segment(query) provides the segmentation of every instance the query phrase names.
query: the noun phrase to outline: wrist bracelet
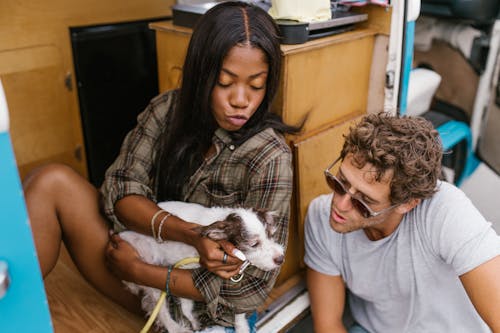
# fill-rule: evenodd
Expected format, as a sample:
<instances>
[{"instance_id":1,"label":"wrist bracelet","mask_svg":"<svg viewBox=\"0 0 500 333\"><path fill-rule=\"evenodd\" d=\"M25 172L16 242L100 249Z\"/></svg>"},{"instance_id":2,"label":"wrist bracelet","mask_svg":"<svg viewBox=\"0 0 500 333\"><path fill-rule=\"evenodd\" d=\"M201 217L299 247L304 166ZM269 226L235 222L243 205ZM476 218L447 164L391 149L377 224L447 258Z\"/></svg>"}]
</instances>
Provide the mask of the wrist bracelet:
<instances>
[{"instance_id":1,"label":"wrist bracelet","mask_svg":"<svg viewBox=\"0 0 500 333\"><path fill-rule=\"evenodd\" d=\"M170 281L171 273L173 269L173 267L174 266L170 265L168 267L166 283L165 288L165 292L167 297L171 296L170 295L170 290L169 285Z\"/></svg>"},{"instance_id":2,"label":"wrist bracelet","mask_svg":"<svg viewBox=\"0 0 500 333\"><path fill-rule=\"evenodd\" d=\"M155 228L155 221L158 216L165 210L161 209L155 213L151 219L151 223L150 221L151 227L152 236L155 240L156 239Z\"/></svg>"},{"instance_id":3,"label":"wrist bracelet","mask_svg":"<svg viewBox=\"0 0 500 333\"><path fill-rule=\"evenodd\" d=\"M157 235L156 240L158 243L162 243L163 241L162 236L161 238L162 228L164 223L168 218L171 214L167 212L165 216L164 216L160 222L158 229L158 231Z\"/></svg>"}]
</instances>

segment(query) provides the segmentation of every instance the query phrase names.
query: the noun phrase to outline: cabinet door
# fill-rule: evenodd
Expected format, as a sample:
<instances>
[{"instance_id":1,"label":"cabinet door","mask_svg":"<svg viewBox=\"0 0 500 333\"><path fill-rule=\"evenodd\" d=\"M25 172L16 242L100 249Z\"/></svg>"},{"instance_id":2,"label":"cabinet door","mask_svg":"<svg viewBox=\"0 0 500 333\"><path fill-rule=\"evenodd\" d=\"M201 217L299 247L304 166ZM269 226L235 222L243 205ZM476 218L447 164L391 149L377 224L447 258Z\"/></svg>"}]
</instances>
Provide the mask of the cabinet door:
<instances>
[{"instance_id":1,"label":"cabinet door","mask_svg":"<svg viewBox=\"0 0 500 333\"><path fill-rule=\"evenodd\" d=\"M303 231L304 225L304 221L308 206L312 199L322 194L331 192L325 180L324 171L328 166L332 162L338 157L344 142L343 135L348 132L350 126L360 118L349 118L326 129L314 135L310 136L306 135L293 141L294 156L295 180L295 189L296 205L295 214L297 217L297 224L299 243L302 249L300 258L303 258L303 252L304 236Z\"/></svg>"},{"instance_id":2,"label":"cabinet door","mask_svg":"<svg viewBox=\"0 0 500 333\"><path fill-rule=\"evenodd\" d=\"M158 66L159 88L160 92L164 92L173 89L179 88L182 77L182 69L188 46L191 35L191 30L189 29L178 27L176 31L170 31L166 32L158 31L156 34L156 42L158 62Z\"/></svg>"},{"instance_id":3,"label":"cabinet door","mask_svg":"<svg viewBox=\"0 0 500 333\"><path fill-rule=\"evenodd\" d=\"M63 162L73 167L81 173L85 174L85 166L83 158L82 136L78 111L71 109L69 101L74 93L65 88L65 75L61 54L56 47L47 45L28 48L0 51L0 74L10 110L10 132L19 170L22 178L32 168L39 164L52 161Z\"/></svg>"},{"instance_id":4,"label":"cabinet door","mask_svg":"<svg viewBox=\"0 0 500 333\"><path fill-rule=\"evenodd\" d=\"M368 94L370 82L370 75L374 44L374 30L358 30L351 32L309 42L305 44L302 49L296 49L300 46L283 46L284 54L284 62L281 95L277 98L278 104L273 105L273 109L278 113L282 110L282 116L286 123L295 124L300 122L306 113L308 118L304 128L306 132L317 129L344 117L367 111Z\"/></svg>"}]
</instances>

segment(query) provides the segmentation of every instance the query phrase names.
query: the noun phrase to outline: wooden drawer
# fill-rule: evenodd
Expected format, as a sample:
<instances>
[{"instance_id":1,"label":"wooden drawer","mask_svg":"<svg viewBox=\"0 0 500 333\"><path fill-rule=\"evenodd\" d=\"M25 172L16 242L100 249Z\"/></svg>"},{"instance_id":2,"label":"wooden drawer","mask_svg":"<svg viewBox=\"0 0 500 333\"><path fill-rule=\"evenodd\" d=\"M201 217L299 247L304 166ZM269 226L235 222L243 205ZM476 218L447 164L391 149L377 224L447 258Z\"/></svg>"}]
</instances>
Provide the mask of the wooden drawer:
<instances>
[{"instance_id":1,"label":"wooden drawer","mask_svg":"<svg viewBox=\"0 0 500 333\"><path fill-rule=\"evenodd\" d=\"M374 30L359 30L306 43L301 46L282 46L284 56L282 84L279 97L273 108L276 113L281 114L285 122L296 125L308 113L308 118L303 131L308 132L336 121L350 114L366 112L370 79L370 73L374 43Z\"/></svg>"}]
</instances>

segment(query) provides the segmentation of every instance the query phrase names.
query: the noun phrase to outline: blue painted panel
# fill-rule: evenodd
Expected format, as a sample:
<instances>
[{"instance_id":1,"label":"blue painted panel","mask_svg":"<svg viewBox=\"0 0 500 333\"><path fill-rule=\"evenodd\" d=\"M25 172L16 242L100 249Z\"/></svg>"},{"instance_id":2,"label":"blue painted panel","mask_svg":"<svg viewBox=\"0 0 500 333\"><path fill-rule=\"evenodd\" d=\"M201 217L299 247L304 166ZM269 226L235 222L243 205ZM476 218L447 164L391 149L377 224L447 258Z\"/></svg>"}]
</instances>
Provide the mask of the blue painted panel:
<instances>
[{"instance_id":1,"label":"blue painted panel","mask_svg":"<svg viewBox=\"0 0 500 333\"><path fill-rule=\"evenodd\" d=\"M0 300L0 332L6 333L29 332L44 333L53 331L48 304L36 254L20 181L10 139L8 132L0 132L0 255L0 259L8 264L11 282L6 294Z\"/></svg>"},{"instance_id":2,"label":"blue painted panel","mask_svg":"<svg viewBox=\"0 0 500 333\"><path fill-rule=\"evenodd\" d=\"M406 23L405 43L404 48L403 61L401 81L401 91L399 107L399 114L405 114L407 109L407 100L410 72L412 68L413 56L414 43L415 29L415 21L411 21Z\"/></svg>"},{"instance_id":3,"label":"blue painted panel","mask_svg":"<svg viewBox=\"0 0 500 333\"><path fill-rule=\"evenodd\" d=\"M470 127L466 123L458 121L448 121L442 125L437 128L441 139L444 151L449 150L461 141L465 139L467 143L467 155L465 161L465 165L463 173L460 176L455 185L460 185L463 181L465 179L472 174L479 164L479 161L475 155L472 150L472 139Z\"/></svg>"}]
</instances>

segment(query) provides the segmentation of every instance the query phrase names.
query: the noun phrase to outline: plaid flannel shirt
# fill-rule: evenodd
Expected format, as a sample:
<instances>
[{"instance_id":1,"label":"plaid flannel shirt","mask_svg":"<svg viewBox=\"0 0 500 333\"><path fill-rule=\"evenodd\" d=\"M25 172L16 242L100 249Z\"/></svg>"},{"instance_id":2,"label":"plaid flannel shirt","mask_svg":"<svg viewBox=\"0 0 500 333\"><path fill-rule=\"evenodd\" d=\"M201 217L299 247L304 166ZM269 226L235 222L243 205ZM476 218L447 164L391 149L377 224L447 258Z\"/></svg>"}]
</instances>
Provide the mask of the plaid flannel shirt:
<instances>
[{"instance_id":1,"label":"plaid flannel shirt","mask_svg":"<svg viewBox=\"0 0 500 333\"><path fill-rule=\"evenodd\" d=\"M281 135L269 128L258 133L239 146L235 145L226 131L218 128L212 139L217 152L204 162L184 186L182 196L184 201L197 203L207 206L228 206L241 205L247 207L264 208L276 212L278 227L275 237L278 242L286 247L293 177L291 152ZM175 106L176 91L171 91L156 97L138 118L138 125L126 136L119 155L111 167L107 170L105 180L101 188L104 212L114 224L116 229L121 230L125 228L116 217L114 213L114 203L127 195L136 194L143 195L156 202L157 179L153 173L159 141L159 137L167 121L169 110ZM205 303L195 305L196 311L205 324L215 323L232 327L235 313L249 312L254 310L263 303L275 282L279 270L264 272L251 266L245 272L244 278L237 283L222 279L202 268L195 269L192 275L195 285L200 291L205 299ZM176 320L182 320L179 311L175 311Z\"/></svg>"}]
</instances>

